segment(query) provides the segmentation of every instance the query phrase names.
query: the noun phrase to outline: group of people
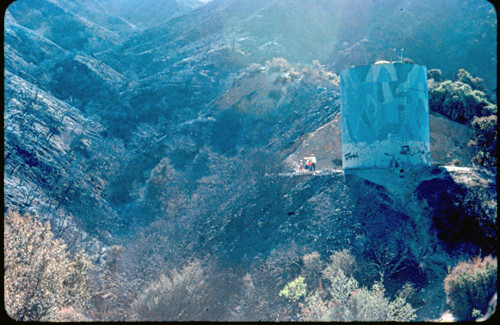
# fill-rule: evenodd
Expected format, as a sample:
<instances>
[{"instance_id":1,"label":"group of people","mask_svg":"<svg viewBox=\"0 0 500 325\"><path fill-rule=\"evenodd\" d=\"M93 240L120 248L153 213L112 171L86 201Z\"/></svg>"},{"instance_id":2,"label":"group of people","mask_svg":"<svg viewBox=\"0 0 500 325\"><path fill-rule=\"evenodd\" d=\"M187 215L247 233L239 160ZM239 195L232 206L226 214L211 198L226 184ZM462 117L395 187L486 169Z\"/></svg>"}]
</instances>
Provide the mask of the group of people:
<instances>
[{"instance_id":1,"label":"group of people","mask_svg":"<svg viewBox=\"0 0 500 325\"><path fill-rule=\"evenodd\" d=\"M311 156L312 157L305 157L304 160L300 160L299 163L299 172L308 171L312 171L313 173L316 169L316 158L313 153Z\"/></svg>"}]
</instances>

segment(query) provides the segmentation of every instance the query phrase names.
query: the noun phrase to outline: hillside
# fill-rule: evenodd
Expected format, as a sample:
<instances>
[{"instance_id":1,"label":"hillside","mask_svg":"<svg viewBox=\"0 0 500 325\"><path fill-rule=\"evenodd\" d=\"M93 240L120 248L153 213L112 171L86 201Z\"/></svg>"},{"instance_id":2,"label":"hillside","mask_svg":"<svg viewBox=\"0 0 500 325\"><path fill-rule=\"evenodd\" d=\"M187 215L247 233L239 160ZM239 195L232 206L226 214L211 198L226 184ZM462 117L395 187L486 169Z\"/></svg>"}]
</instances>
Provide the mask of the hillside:
<instances>
[{"instance_id":1,"label":"hillside","mask_svg":"<svg viewBox=\"0 0 500 325\"><path fill-rule=\"evenodd\" d=\"M97 0L19 0L10 5L5 14L4 127L4 216L8 245L4 245L6 278L6 310L16 320L93 321L208 320L212 321L367 320L437 320L452 307L442 283L460 261L496 258L496 13L486 1L457 2L445 0L428 3L413 0L372 2L356 1L213 0L125 1ZM352 66L396 57L395 48L405 48L404 56L429 68L431 166L419 169L342 171L339 71ZM317 173L298 173L298 161L311 153L317 156ZM295 300L282 291L303 276L307 294ZM345 288L344 310L334 309L335 288ZM483 316L488 308L487 302L474 307ZM35 220L46 222L50 229L42 230ZM33 273L38 285L27 278Z\"/></svg>"},{"instance_id":2,"label":"hillside","mask_svg":"<svg viewBox=\"0 0 500 325\"><path fill-rule=\"evenodd\" d=\"M108 157L117 153L121 144L115 140L106 139L106 131L101 125L85 117L78 110L23 79L6 71L5 78L6 109L4 117L8 122L4 130L5 140L5 175L4 179L5 199L5 209L12 209L34 213L38 213L56 225L54 230L68 237L69 241L80 241L82 237L88 237L87 230L94 231L98 223L109 222L116 218L116 214L103 196L106 184L115 163ZM101 245L94 239L90 239L91 249L95 251ZM85 214L85 219L73 218Z\"/></svg>"}]
</instances>

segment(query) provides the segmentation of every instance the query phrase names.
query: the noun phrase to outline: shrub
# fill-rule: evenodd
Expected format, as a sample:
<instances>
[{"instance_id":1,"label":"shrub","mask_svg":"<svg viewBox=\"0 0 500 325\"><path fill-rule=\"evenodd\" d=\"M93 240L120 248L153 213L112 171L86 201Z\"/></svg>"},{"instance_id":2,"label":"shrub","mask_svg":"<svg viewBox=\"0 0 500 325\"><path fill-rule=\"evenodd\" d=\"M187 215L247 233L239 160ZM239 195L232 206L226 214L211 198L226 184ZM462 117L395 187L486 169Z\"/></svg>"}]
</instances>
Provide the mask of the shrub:
<instances>
[{"instance_id":1,"label":"shrub","mask_svg":"<svg viewBox=\"0 0 500 325\"><path fill-rule=\"evenodd\" d=\"M441 70L437 69L431 69L429 70L428 71L428 77L429 79L433 79L436 82L441 82L442 80L442 75Z\"/></svg>"},{"instance_id":2,"label":"shrub","mask_svg":"<svg viewBox=\"0 0 500 325\"><path fill-rule=\"evenodd\" d=\"M436 87L431 89L429 103L430 109L446 116L451 119L460 123L470 123L475 116L486 116L496 112L496 106L488 101L484 92L478 90L474 90L470 85L459 81L453 82L446 80Z\"/></svg>"},{"instance_id":3,"label":"shrub","mask_svg":"<svg viewBox=\"0 0 500 325\"><path fill-rule=\"evenodd\" d=\"M301 314L302 320L307 321L328 321L334 318L332 314L335 311L331 304L329 300L324 300L320 295L319 291L314 291L308 295L305 299L305 304L301 304Z\"/></svg>"},{"instance_id":4,"label":"shrub","mask_svg":"<svg viewBox=\"0 0 500 325\"><path fill-rule=\"evenodd\" d=\"M416 319L416 311L410 304L405 301L409 296L405 294L409 290L401 290L398 294L395 299L391 301L385 294L385 290L382 284L378 282L370 289L363 287L359 287L358 283L353 277L345 275L342 270L338 270L334 277L330 279L331 286L328 290L328 299L324 300L318 291L313 292L306 297L304 304L301 304L301 309L302 319L308 321L408 321Z\"/></svg>"},{"instance_id":5,"label":"shrub","mask_svg":"<svg viewBox=\"0 0 500 325\"><path fill-rule=\"evenodd\" d=\"M475 147L476 154L473 159L478 164L488 168L496 168L497 164L496 154L497 132L497 115L491 115L484 117L475 117L472 122L472 125L474 129L474 139L469 143Z\"/></svg>"},{"instance_id":6,"label":"shrub","mask_svg":"<svg viewBox=\"0 0 500 325\"><path fill-rule=\"evenodd\" d=\"M239 310L236 321L282 321L294 316L299 309L295 304L287 304L279 294L288 283L294 281L300 273L300 256L298 252L299 247L296 244L280 246L272 250L265 259L257 258L252 262L251 268L251 272L245 276L241 294L235 304ZM305 286L305 277L303 276Z\"/></svg>"},{"instance_id":7,"label":"shrub","mask_svg":"<svg viewBox=\"0 0 500 325\"><path fill-rule=\"evenodd\" d=\"M314 252L304 255L302 259L303 267L301 271L301 275L307 280L307 284L311 291L317 288L322 286L321 281L321 269L323 268L323 264L321 260L318 252L314 251Z\"/></svg>"},{"instance_id":8,"label":"shrub","mask_svg":"<svg viewBox=\"0 0 500 325\"><path fill-rule=\"evenodd\" d=\"M354 294L351 300L352 320L361 321L408 321L416 319L415 309L405 300L409 297L406 294L413 291L410 287L405 287L401 290L398 293L394 300L390 301L385 295L385 291L383 285L380 283L376 283L371 290L364 288L357 290Z\"/></svg>"},{"instance_id":9,"label":"shrub","mask_svg":"<svg viewBox=\"0 0 500 325\"><path fill-rule=\"evenodd\" d=\"M443 284L448 303L454 316L462 320L470 320L479 315L478 310L482 314L486 313L489 301L496 291L497 285L497 259L488 256L483 259L477 258L469 262L461 262L452 269L451 273L446 276Z\"/></svg>"},{"instance_id":10,"label":"shrub","mask_svg":"<svg viewBox=\"0 0 500 325\"><path fill-rule=\"evenodd\" d=\"M249 65L246 70L249 74L251 76L258 74L261 74L265 69L263 66L257 63L253 63Z\"/></svg>"},{"instance_id":11,"label":"shrub","mask_svg":"<svg viewBox=\"0 0 500 325\"><path fill-rule=\"evenodd\" d=\"M285 59L281 57L276 57L271 60L266 61L266 66L267 68L268 66L269 72L280 72L284 73L289 71L293 69L289 62Z\"/></svg>"},{"instance_id":12,"label":"shrub","mask_svg":"<svg viewBox=\"0 0 500 325\"><path fill-rule=\"evenodd\" d=\"M229 321L256 321L273 319L271 312L271 305L269 301L267 293L258 281L256 281L250 273L246 273L242 280L241 293L236 298L236 299L229 303L231 309L230 313L231 315Z\"/></svg>"},{"instance_id":13,"label":"shrub","mask_svg":"<svg viewBox=\"0 0 500 325\"><path fill-rule=\"evenodd\" d=\"M323 274L330 284L326 291L317 290L309 293L300 305L302 319L306 321L407 321L416 319L416 310L405 301L412 293L412 289L409 285L399 291L394 300L390 300L385 294L385 289L381 282L376 282L371 289L360 287L358 282L351 275L356 269L356 262L348 250L342 250L332 254L329 265L323 270Z\"/></svg>"},{"instance_id":14,"label":"shrub","mask_svg":"<svg viewBox=\"0 0 500 325\"><path fill-rule=\"evenodd\" d=\"M354 258L348 249L344 249L339 251L335 251L330 257L330 261L327 265L322 272L323 276L328 279L332 277L338 270L342 270L346 275L353 275L357 268L356 262Z\"/></svg>"},{"instance_id":15,"label":"shrub","mask_svg":"<svg viewBox=\"0 0 500 325\"><path fill-rule=\"evenodd\" d=\"M29 215L23 216L16 212L10 211L6 214L4 236L5 272L4 279L5 307L7 312L13 319L21 321L44 321L65 320L66 311L71 310L80 317L85 317L81 314L88 306L91 291L88 272L92 267L88 256L81 252L70 258L62 241L54 238L49 223L44 224Z\"/></svg>"},{"instance_id":16,"label":"shrub","mask_svg":"<svg viewBox=\"0 0 500 325\"><path fill-rule=\"evenodd\" d=\"M134 311L138 320L145 321L181 321L208 320L210 311L208 307L216 297L208 290L207 276L204 271L199 261L195 261L188 264L180 270L174 270L168 275L161 275L159 279L148 286L138 297L132 305Z\"/></svg>"},{"instance_id":17,"label":"shrub","mask_svg":"<svg viewBox=\"0 0 500 325\"><path fill-rule=\"evenodd\" d=\"M305 296L306 292L307 285L304 281L304 277L300 276L294 280L285 285L285 287L279 292L279 296L283 296L288 299L292 302L294 302L298 301L301 297Z\"/></svg>"},{"instance_id":18,"label":"shrub","mask_svg":"<svg viewBox=\"0 0 500 325\"><path fill-rule=\"evenodd\" d=\"M488 91L485 83L484 80L478 77L472 77L469 72L463 69L459 69L459 71L457 75L457 80L470 86L474 89L477 90L487 93Z\"/></svg>"},{"instance_id":19,"label":"shrub","mask_svg":"<svg viewBox=\"0 0 500 325\"><path fill-rule=\"evenodd\" d=\"M318 272L318 271L321 266L321 262L319 253L315 251L311 252L313 253L305 254L302 259L305 269L310 271L311 272Z\"/></svg>"}]
</instances>

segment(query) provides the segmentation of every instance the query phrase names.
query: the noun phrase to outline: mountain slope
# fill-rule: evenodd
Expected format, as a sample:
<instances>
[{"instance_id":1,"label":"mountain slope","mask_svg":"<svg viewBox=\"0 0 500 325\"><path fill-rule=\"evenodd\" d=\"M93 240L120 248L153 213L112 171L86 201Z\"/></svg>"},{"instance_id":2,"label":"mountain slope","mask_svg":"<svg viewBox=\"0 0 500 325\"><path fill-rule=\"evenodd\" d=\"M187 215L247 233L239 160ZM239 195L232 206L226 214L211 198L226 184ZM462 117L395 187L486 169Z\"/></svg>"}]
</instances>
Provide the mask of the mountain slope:
<instances>
[{"instance_id":1,"label":"mountain slope","mask_svg":"<svg viewBox=\"0 0 500 325\"><path fill-rule=\"evenodd\" d=\"M210 1L208 0L179 0L165 1L161 2L152 0L135 1L131 0L126 0L118 2L111 0L101 0L99 5L109 13L125 19L134 25L141 29L146 29L165 22L174 17L184 14L201 6Z\"/></svg>"},{"instance_id":2,"label":"mountain slope","mask_svg":"<svg viewBox=\"0 0 500 325\"><path fill-rule=\"evenodd\" d=\"M339 32L339 46L329 59L335 72L352 65L368 64L380 60L394 60L401 59L400 52L404 48L403 56L430 68L439 68L449 80L461 67L474 74L479 75L487 82L489 88L494 92L497 86L496 77L496 60L490 58L496 57L497 31L497 15L494 7L489 1L477 0L460 2L452 1L427 2L408 0L402 1L368 2L360 0L340 2L344 10Z\"/></svg>"},{"instance_id":3,"label":"mountain slope","mask_svg":"<svg viewBox=\"0 0 500 325\"><path fill-rule=\"evenodd\" d=\"M81 231L94 232L101 223L115 222L116 214L106 201L104 191L109 176L115 172L116 162L110 161L110 157L119 150L120 144L102 137L106 134L105 129L97 123L84 117L79 111L19 77L5 71L5 109L4 113L5 125L5 175L4 179L5 199L5 209L11 208L23 212L37 212L58 225L58 231L65 236L82 236Z\"/></svg>"},{"instance_id":4,"label":"mountain slope","mask_svg":"<svg viewBox=\"0 0 500 325\"><path fill-rule=\"evenodd\" d=\"M299 310L279 295L281 288L303 274L311 292L329 282L321 282L321 269L334 251L349 250L357 261L356 280L367 289L381 281L391 299L408 282L416 291L409 301L418 311L418 320L436 320L447 306L442 284L449 269L462 259L496 253L496 170L488 171L471 163L474 148L467 145L475 136L473 128L432 112L430 118L432 168L342 172L338 71L355 64L370 63L379 59L397 59L391 48L405 47L405 56L450 76L462 67L487 80L491 91L497 86L492 76L496 62L495 14L487 3L457 3L446 0L426 4L416 0L372 2L360 1L213 0L127 1L95 0L21 0L9 7L5 21L4 131L5 135L5 208L31 213L51 224L56 237L62 237L72 251L85 249L97 267L94 285L96 299L85 312L93 320L136 320L138 299L168 276L181 283L186 271L198 266L203 278L191 278L217 299L193 298L209 320L291 320ZM318 173L297 173L299 160L314 153L318 160ZM306 258L317 260L316 270L311 267ZM199 313L181 316L198 320ZM186 300L181 300L179 309L186 310ZM164 296L184 299L184 294Z\"/></svg>"},{"instance_id":5,"label":"mountain slope","mask_svg":"<svg viewBox=\"0 0 500 325\"><path fill-rule=\"evenodd\" d=\"M9 12L19 24L30 29L47 38L67 50L78 51L97 51L108 47L119 42L120 38L119 34L105 28L78 15L76 15L67 10L62 2L43 0L39 1L27 0L13 2L8 8Z\"/></svg>"},{"instance_id":6,"label":"mountain slope","mask_svg":"<svg viewBox=\"0 0 500 325\"><path fill-rule=\"evenodd\" d=\"M313 60L318 60L337 72L352 65L367 64L381 59L397 60L401 47L405 49L404 56L432 68L439 67L448 79L461 68L483 77L491 90L496 89L495 61L490 58L495 56L496 32L496 16L492 5L483 0L459 3L448 1L421 4L418 0L390 1L383 4L347 1L298 1L290 2L278 0L270 1L227 1L215 0L200 8L143 32L109 53L106 60L115 61L112 65L118 71L121 63L125 67L139 61L143 62L137 69L144 69L144 63L152 71L161 71L165 65L170 65L183 59L197 58L195 62L202 58L201 53L221 52L230 65L262 63L275 57L283 57L291 62L309 63ZM481 65L471 64L470 56ZM113 56L121 57L117 61ZM446 21L439 17L447 17Z\"/></svg>"},{"instance_id":7,"label":"mountain slope","mask_svg":"<svg viewBox=\"0 0 500 325\"><path fill-rule=\"evenodd\" d=\"M39 73L39 67L48 68L52 68L52 61L65 56L67 53L63 48L41 35L36 33L32 30L22 26L17 23L9 11L5 15L4 48L5 57L4 60L5 69L9 70L30 81L39 85L48 81L48 74L45 70L44 73Z\"/></svg>"}]
</instances>

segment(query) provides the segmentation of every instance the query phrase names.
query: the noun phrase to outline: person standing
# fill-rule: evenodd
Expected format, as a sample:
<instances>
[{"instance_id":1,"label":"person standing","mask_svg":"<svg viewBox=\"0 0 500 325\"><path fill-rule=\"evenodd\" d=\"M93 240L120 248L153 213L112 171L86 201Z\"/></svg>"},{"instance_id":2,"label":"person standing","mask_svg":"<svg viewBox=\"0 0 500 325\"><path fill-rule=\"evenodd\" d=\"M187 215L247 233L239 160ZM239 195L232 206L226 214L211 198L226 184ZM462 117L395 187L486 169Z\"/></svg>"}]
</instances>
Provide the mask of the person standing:
<instances>
[{"instance_id":1,"label":"person standing","mask_svg":"<svg viewBox=\"0 0 500 325\"><path fill-rule=\"evenodd\" d=\"M300 160L299 163L299 172L303 172L304 164L303 160Z\"/></svg>"},{"instance_id":2,"label":"person standing","mask_svg":"<svg viewBox=\"0 0 500 325\"><path fill-rule=\"evenodd\" d=\"M312 154L310 160L312 164L311 165L311 170L314 172L316 169L316 158L314 154Z\"/></svg>"}]
</instances>

